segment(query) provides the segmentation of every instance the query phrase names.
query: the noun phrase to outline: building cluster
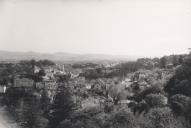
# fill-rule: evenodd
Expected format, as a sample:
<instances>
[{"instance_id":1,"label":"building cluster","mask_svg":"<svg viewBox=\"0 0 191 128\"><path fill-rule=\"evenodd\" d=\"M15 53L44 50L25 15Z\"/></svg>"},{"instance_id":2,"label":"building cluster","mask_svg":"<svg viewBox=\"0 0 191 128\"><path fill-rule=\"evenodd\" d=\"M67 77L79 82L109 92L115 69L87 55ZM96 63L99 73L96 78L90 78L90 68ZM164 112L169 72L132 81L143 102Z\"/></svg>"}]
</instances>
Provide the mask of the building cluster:
<instances>
[{"instance_id":1,"label":"building cluster","mask_svg":"<svg viewBox=\"0 0 191 128\"><path fill-rule=\"evenodd\" d=\"M64 65L60 65L56 64L57 65L50 66L46 66L42 67L34 66L33 69L33 76L29 76L28 74L18 74L16 73L12 74L12 81L14 82L8 84L2 85L0 87L1 87L0 90L1 93L5 93L5 88L21 88L26 90L29 89L39 89L53 90L55 89L55 85L57 80L57 77L61 75L67 75L66 71L65 73ZM35 74L37 74L37 77L41 77L41 80L35 81L35 77L34 79ZM0 67L3 68L3 66Z\"/></svg>"}]
</instances>

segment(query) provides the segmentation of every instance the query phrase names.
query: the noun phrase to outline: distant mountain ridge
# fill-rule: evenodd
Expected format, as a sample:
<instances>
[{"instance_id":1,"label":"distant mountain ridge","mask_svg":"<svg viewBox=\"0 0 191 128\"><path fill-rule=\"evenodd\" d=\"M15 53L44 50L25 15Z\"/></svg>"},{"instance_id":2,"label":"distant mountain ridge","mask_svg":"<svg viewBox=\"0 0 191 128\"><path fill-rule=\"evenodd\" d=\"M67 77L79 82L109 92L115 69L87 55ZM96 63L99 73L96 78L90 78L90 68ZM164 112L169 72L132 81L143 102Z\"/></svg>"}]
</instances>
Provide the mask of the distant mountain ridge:
<instances>
[{"instance_id":1,"label":"distant mountain ridge","mask_svg":"<svg viewBox=\"0 0 191 128\"><path fill-rule=\"evenodd\" d=\"M96 61L132 61L137 59L139 57L134 56L116 55L97 54L80 54L68 53L64 53L60 52L51 54L50 53L46 53L28 52L14 52L4 51L0 51L0 61L13 61L28 60L33 59L37 60L44 59L48 59L53 61L70 62L78 62L89 61L87 62Z\"/></svg>"}]
</instances>

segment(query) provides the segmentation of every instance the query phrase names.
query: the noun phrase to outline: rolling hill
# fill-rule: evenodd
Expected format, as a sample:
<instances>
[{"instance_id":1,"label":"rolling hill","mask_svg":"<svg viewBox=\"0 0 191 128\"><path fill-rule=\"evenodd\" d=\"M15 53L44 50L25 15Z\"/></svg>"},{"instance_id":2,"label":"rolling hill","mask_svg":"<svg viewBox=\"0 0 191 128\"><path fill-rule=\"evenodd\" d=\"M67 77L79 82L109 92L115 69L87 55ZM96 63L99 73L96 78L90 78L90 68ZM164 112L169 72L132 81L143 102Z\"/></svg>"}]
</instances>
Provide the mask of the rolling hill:
<instances>
[{"instance_id":1,"label":"rolling hill","mask_svg":"<svg viewBox=\"0 0 191 128\"><path fill-rule=\"evenodd\" d=\"M33 59L37 60L44 59L48 59L53 61L68 62L91 62L93 61L97 62L104 61L132 61L137 59L139 57L133 56L115 55L97 54L82 54L64 53L62 52L50 54L51 53L46 53L28 52L14 52L4 51L0 51L0 61L3 62L3 61L6 62L8 61L15 62L22 60L28 60Z\"/></svg>"}]
</instances>

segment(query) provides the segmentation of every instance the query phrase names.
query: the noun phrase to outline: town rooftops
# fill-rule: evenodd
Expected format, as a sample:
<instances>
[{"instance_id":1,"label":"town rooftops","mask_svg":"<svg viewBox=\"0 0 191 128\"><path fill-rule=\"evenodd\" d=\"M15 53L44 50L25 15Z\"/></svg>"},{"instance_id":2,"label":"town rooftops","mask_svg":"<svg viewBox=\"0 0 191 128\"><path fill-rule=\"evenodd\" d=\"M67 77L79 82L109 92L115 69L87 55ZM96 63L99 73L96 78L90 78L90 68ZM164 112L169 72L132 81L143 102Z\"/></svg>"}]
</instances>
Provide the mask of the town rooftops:
<instances>
[{"instance_id":1,"label":"town rooftops","mask_svg":"<svg viewBox=\"0 0 191 128\"><path fill-rule=\"evenodd\" d=\"M17 87L33 87L34 85L34 81L32 79L24 78L15 77L14 80L14 85L12 86Z\"/></svg>"}]
</instances>

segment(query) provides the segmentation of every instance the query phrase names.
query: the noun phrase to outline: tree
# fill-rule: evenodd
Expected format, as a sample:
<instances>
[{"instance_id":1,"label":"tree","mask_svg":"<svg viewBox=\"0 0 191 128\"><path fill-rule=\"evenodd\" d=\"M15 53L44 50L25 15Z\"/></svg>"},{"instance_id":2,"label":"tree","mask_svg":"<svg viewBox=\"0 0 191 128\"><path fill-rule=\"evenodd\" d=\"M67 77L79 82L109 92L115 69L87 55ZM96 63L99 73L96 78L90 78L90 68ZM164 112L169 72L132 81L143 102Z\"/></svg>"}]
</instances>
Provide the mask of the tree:
<instances>
[{"instance_id":1,"label":"tree","mask_svg":"<svg viewBox=\"0 0 191 128\"><path fill-rule=\"evenodd\" d=\"M58 127L59 128L101 128L103 119L104 119L103 115L104 115L100 109L96 108L88 108L90 109L79 111L73 112L70 116L70 118L68 119L63 120Z\"/></svg>"},{"instance_id":2,"label":"tree","mask_svg":"<svg viewBox=\"0 0 191 128\"><path fill-rule=\"evenodd\" d=\"M148 128L189 128L189 126L188 122L185 121L187 120L181 119L183 120L179 120L172 112L170 108L166 107L167 108L154 108L150 110L148 114L147 114L145 118L147 118L147 122L148 122L145 127Z\"/></svg>"},{"instance_id":3,"label":"tree","mask_svg":"<svg viewBox=\"0 0 191 128\"><path fill-rule=\"evenodd\" d=\"M121 110L117 112L112 115L111 116L111 117L107 123L106 125L107 127L105 128L138 128L138 125L135 117L132 112L123 110Z\"/></svg>"},{"instance_id":4,"label":"tree","mask_svg":"<svg viewBox=\"0 0 191 128\"><path fill-rule=\"evenodd\" d=\"M190 87L191 79L191 57L189 54L185 59L184 63L180 66L177 67L175 71L175 75L170 79L165 88L165 92L166 90L170 95L179 94L183 94L189 96L191 96L191 85Z\"/></svg>"},{"instance_id":5,"label":"tree","mask_svg":"<svg viewBox=\"0 0 191 128\"><path fill-rule=\"evenodd\" d=\"M56 64L52 61L46 59L44 60L40 60L35 63L35 65L40 66L38 67L47 66L52 66Z\"/></svg>"},{"instance_id":6,"label":"tree","mask_svg":"<svg viewBox=\"0 0 191 128\"><path fill-rule=\"evenodd\" d=\"M166 68L167 60L165 57L162 57L160 60L160 68Z\"/></svg>"},{"instance_id":7,"label":"tree","mask_svg":"<svg viewBox=\"0 0 191 128\"><path fill-rule=\"evenodd\" d=\"M41 69L38 73L39 76L45 76L46 74L44 70L45 69Z\"/></svg>"},{"instance_id":8,"label":"tree","mask_svg":"<svg viewBox=\"0 0 191 128\"><path fill-rule=\"evenodd\" d=\"M140 68L140 64L139 63L135 61L135 63L133 60L132 62L122 63L116 66L116 68L120 71L118 71L120 76L124 76L128 73L134 72L138 70Z\"/></svg>"},{"instance_id":9,"label":"tree","mask_svg":"<svg viewBox=\"0 0 191 128\"><path fill-rule=\"evenodd\" d=\"M167 99L164 95L158 94L150 94L146 96L145 100L147 104L151 107L162 107L166 105L167 103Z\"/></svg>"},{"instance_id":10,"label":"tree","mask_svg":"<svg viewBox=\"0 0 191 128\"><path fill-rule=\"evenodd\" d=\"M182 55L180 55L178 59L178 63L181 64L182 64L184 59L183 60L184 56Z\"/></svg>"},{"instance_id":11,"label":"tree","mask_svg":"<svg viewBox=\"0 0 191 128\"><path fill-rule=\"evenodd\" d=\"M135 100L138 101L140 101L146 97L147 95L152 94L161 94L159 93L163 94L164 93L162 89L163 88L157 85L153 86L152 86L146 89L140 93L136 96L135 95Z\"/></svg>"},{"instance_id":12,"label":"tree","mask_svg":"<svg viewBox=\"0 0 191 128\"><path fill-rule=\"evenodd\" d=\"M172 63L175 67L176 66L179 64L179 56L175 55L173 55L172 58Z\"/></svg>"},{"instance_id":13,"label":"tree","mask_svg":"<svg viewBox=\"0 0 191 128\"><path fill-rule=\"evenodd\" d=\"M174 112L175 113L179 115L186 116L189 112L190 114L189 110L191 109L189 109L191 106L191 98L180 94L175 94L177 95L173 95L170 99L170 101L171 107Z\"/></svg>"},{"instance_id":14,"label":"tree","mask_svg":"<svg viewBox=\"0 0 191 128\"><path fill-rule=\"evenodd\" d=\"M115 85L110 85L108 91L108 95L112 98L115 105L117 105L120 100L120 95L123 90L124 89L120 86L118 86L114 84Z\"/></svg>"},{"instance_id":15,"label":"tree","mask_svg":"<svg viewBox=\"0 0 191 128\"><path fill-rule=\"evenodd\" d=\"M57 93L55 97L54 101L49 110L48 115L49 116L47 116L50 122L50 127L54 128L62 121L68 118L73 109L74 105L73 101L72 100L72 95L70 89L66 83L64 83L60 85L59 86L57 90Z\"/></svg>"}]
</instances>

